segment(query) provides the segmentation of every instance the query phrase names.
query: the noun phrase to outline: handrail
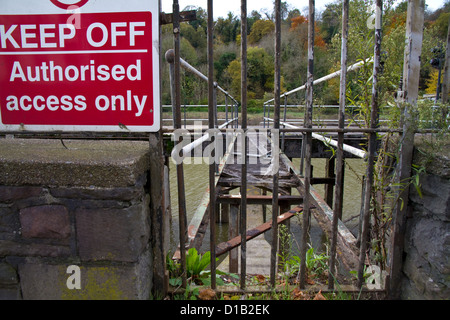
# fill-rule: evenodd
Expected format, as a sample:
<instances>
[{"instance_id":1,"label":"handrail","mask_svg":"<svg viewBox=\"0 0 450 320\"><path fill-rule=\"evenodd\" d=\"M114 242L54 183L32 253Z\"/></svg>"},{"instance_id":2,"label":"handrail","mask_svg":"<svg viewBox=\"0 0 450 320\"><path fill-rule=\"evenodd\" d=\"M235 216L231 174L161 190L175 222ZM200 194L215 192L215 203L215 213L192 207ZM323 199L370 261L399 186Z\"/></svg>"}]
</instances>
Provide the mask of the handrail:
<instances>
[{"instance_id":1,"label":"handrail","mask_svg":"<svg viewBox=\"0 0 450 320\"><path fill-rule=\"evenodd\" d=\"M198 77L206 82L208 82L208 77L203 74L198 70L191 65L186 61L184 59L180 58L180 62L181 66ZM174 63L174 49L170 49L166 51L165 57L167 62L170 63ZM239 105L238 101L236 101L234 97L233 97L225 90L216 83L218 82L214 82L214 87L216 88L232 99L235 103L237 105Z\"/></svg>"},{"instance_id":2,"label":"handrail","mask_svg":"<svg viewBox=\"0 0 450 320\"><path fill-rule=\"evenodd\" d=\"M182 155L179 157L183 157L190 152L195 148L200 145L209 138L209 134L207 130L206 133L201 137L188 144L181 149ZM232 122L237 120L237 118L234 118L224 123L218 127L219 130L224 128ZM173 159L176 155L177 151L175 147L172 151L171 156Z\"/></svg>"},{"instance_id":3,"label":"handrail","mask_svg":"<svg viewBox=\"0 0 450 320\"><path fill-rule=\"evenodd\" d=\"M365 159L367 156L367 152L363 150L354 147L346 144L343 145L343 150L352 154L360 158ZM335 147L339 146L337 141L319 134L315 133L311 133L312 137L325 143L333 146ZM293 129L301 129L300 127L296 126L293 125L286 122L280 122L280 124ZM271 121L275 121L273 119L265 117L265 120Z\"/></svg>"},{"instance_id":4,"label":"handrail","mask_svg":"<svg viewBox=\"0 0 450 320\"><path fill-rule=\"evenodd\" d=\"M341 72L341 70L339 70L328 75L313 81L313 85L329 80L336 77L340 76ZM372 62L374 58L369 58L367 59L359 62L352 65L348 67L347 72L356 70L360 68L366 63ZM293 93L297 92L306 88L306 84L305 84L281 95L280 98L285 97ZM274 99L271 99L263 103L265 105L270 102L274 101Z\"/></svg>"}]
</instances>

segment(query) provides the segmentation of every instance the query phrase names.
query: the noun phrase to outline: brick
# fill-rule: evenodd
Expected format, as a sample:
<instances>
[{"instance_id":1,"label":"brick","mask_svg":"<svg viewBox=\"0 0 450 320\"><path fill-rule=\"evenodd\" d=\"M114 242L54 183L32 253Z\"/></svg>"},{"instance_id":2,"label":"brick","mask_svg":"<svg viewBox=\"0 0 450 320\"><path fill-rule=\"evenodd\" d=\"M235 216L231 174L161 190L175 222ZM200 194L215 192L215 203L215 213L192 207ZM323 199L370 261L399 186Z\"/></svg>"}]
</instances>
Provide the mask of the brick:
<instances>
[{"instance_id":1,"label":"brick","mask_svg":"<svg viewBox=\"0 0 450 320\"><path fill-rule=\"evenodd\" d=\"M39 243L22 243L15 241L4 240L0 240L0 256L22 256L55 257L67 257L71 255L71 250L69 246L59 245L54 245Z\"/></svg>"},{"instance_id":2,"label":"brick","mask_svg":"<svg viewBox=\"0 0 450 320\"><path fill-rule=\"evenodd\" d=\"M25 187L9 186L0 186L0 202L10 202L31 197L35 197L40 195L42 191L42 187L23 186Z\"/></svg>"},{"instance_id":3,"label":"brick","mask_svg":"<svg viewBox=\"0 0 450 320\"><path fill-rule=\"evenodd\" d=\"M103 265L89 266L79 265L80 269L80 289L69 289L67 286L67 280L73 273L67 273L67 268L72 263L52 265L41 263L26 263L19 265L19 274L21 281L21 286L23 299L28 300L40 300L44 299L59 300L105 300L148 299L150 293L151 285L150 264L149 255L146 254L141 256L138 262L119 266Z\"/></svg>"},{"instance_id":4,"label":"brick","mask_svg":"<svg viewBox=\"0 0 450 320\"><path fill-rule=\"evenodd\" d=\"M20 210L20 221L22 229L22 236L25 238L41 238L64 239L69 237L71 228L70 227L69 215L66 207L61 205L44 205L40 206L37 206L25 208Z\"/></svg>"},{"instance_id":5,"label":"brick","mask_svg":"<svg viewBox=\"0 0 450 320\"><path fill-rule=\"evenodd\" d=\"M21 300L20 288L19 285L15 285L13 286L1 288L0 286L0 300Z\"/></svg>"},{"instance_id":6,"label":"brick","mask_svg":"<svg viewBox=\"0 0 450 320\"><path fill-rule=\"evenodd\" d=\"M76 210L75 215L78 245L80 257L83 261L95 261L104 260L134 262L143 251L147 245L149 240L148 209L148 205L141 204L122 209L112 208L89 209L83 208Z\"/></svg>"},{"instance_id":7,"label":"brick","mask_svg":"<svg viewBox=\"0 0 450 320\"><path fill-rule=\"evenodd\" d=\"M0 286L9 285L13 285L18 283L18 280L16 270L10 265L6 263L0 263Z\"/></svg>"}]
</instances>

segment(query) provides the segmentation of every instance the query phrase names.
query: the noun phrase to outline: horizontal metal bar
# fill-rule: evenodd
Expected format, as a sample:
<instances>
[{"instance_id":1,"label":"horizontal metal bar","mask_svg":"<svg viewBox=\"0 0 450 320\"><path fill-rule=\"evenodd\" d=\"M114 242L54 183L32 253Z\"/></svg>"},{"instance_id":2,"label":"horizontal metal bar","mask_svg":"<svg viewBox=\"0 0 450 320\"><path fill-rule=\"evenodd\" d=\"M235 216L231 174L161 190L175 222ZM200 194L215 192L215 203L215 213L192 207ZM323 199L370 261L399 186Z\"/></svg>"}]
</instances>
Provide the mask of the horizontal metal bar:
<instances>
[{"instance_id":1,"label":"horizontal metal bar","mask_svg":"<svg viewBox=\"0 0 450 320\"><path fill-rule=\"evenodd\" d=\"M191 10L189 11L185 11L179 12L179 22L186 22L193 21L197 20L196 14L196 10ZM160 24L162 25L169 24L173 23L173 13L166 13L162 12L161 14L160 12Z\"/></svg>"},{"instance_id":2,"label":"horizontal metal bar","mask_svg":"<svg viewBox=\"0 0 450 320\"><path fill-rule=\"evenodd\" d=\"M371 133L375 132L382 133L402 133L404 129L393 129L384 127L376 128L346 128L342 129L335 127L337 128L282 128L278 129L280 133L305 133L309 132L330 133ZM416 130L415 133L433 133L438 132L438 130ZM162 128L163 134L171 134L175 129L165 127L167 128ZM186 132L192 133L198 133L198 130L186 128ZM252 128L249 130L256 130L254 131L263 130L271 130L266 128ZM228 130L234 130L236 129L220 129L220 131L225 132ZM209 129L202 129L203 132ZM237 129L238 130L242 129Z\"/></svg>"},{"instance_id":3,"label":"horizontal metal bar","mask_svg":"<svg viewBox=\"0 0 450 320\"><path fill-rule=\"evenodd\" d=\"M181 107L184 108L207 108L210 106L206 105L183 105L182 103ZM218 104L217 107L227 107L225 106L231 107L235 105L233 104L227 105L223 104ZM170 105L162 105L162 108L171 108L174 106Z\"/></svg>"}]
</instances>

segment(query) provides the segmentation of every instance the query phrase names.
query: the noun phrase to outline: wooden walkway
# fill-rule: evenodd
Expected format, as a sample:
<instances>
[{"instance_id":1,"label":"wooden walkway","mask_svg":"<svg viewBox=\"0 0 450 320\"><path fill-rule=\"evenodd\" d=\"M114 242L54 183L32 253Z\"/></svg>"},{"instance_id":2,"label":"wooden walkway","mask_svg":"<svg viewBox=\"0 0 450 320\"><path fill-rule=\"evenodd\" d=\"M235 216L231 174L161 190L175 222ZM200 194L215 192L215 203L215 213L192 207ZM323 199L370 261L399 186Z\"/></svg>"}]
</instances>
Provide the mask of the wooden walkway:
<instances>
[{"instance_id":1,"label":"wooden walkway","mask_svg":"<svg viewBox=\"0 0 450 320\"><path fill-rule=\"evenodd\" d=\"M278 196L280 212L277 223L283 223L303 211L302 205L304 195L303 180L289 159L282 153L274 152L279 158L273 159L270 138L265 130L248 133L247 181L247 198L246 219L247 223L246 262L246 274L255 274L270 275L270 268L271 246L263 234L271 229L271 215L267 218L265 206L271 207L272 203L273 179L273 173L277 170L279 175ZM241 201L240 191L242 180L242 139L237 135L229 145L217 169L217 173L215 178L216 198L216 214L222 223L228 223L229 235L229 240L216 245L216 256L228 255L217 268L222 271L240 273L239 263L241 238L239 234L239 208ZM207 188L201 202L187 228L187 249L194 247L199 250L209 223L209 188ZM348 268L354 270L357 265L357 255L356 240L341 221L339 225L338 245L341 259ZM329 233L331 229L332 217L332 210L311 186L310 197L312 201L312 213L324 231ZM180 252L176 251L174 258L180 258ZM292 195L292 189L295 189L298 195Z\"/></svg>"}]
</instances>

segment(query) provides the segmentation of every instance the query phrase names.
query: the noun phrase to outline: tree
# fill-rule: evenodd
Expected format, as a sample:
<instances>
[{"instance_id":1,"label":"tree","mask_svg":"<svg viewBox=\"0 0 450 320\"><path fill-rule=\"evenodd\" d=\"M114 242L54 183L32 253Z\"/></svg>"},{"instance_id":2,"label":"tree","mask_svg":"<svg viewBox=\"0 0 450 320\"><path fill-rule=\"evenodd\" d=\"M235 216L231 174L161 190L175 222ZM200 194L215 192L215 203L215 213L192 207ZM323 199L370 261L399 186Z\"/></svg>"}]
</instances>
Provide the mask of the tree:
<instances>
[{"instance_id":1,"label":"tree","mask_svg":"<svg viewBox=\"0 0 450 320\"><path fill-rule=\"evenodd\" d=\"M330 43L332 38L339 32L341 25L342 7L342 3L341 2L337 3L331 3L327 4L325 9L322 14L321 21L321 30L324 35L324 40L328 43Z\"/></svg>"},{"instance_id":2,"label":"tree","mask_svg":"<svg viewBox=\"0 0 450 320\"><path fill-rule=\"evenodd\" d=\"M253 10L249 16L247 18L247 34L249 34L251 30L253 25L256 21L261 20L262 16L261 15L258 11L254 10Z\"/></svg>"},{"instance_id":3,"label":"tree","mask_svg":"<svg viewBox=\"0 0 450 320\"><path fill-rule=\"evenodd\" d=\"M223 17L218 18L217 22L216 22L214 30L217 38L219 38L223 43L227 44L236 40L236 36L240 33L240 21L230 12L229 12L226 19L222 18Z\"/></svg>"},{"instance_id":4,"label":"tree","mask_svg":"<svg viewBox=\"0 0 450 320\"><path fill-rule=\"evenodd\" d=\"M308 20L307 18L301 15L294 17L290 20L292 21L291 26L291 31L295 31L296 28L300 28L302 25L306 28L307 28ZM320 31L317 25L317 22L315 22L314 27L315 27L315 31L314 44L316 47L325 47L325 42L320 33ZM307 37L305 41L308 41Z\"/></svg>"},{"instance_id":5,"label":"tree","mask_svg":"<svg viewBox=\"0 0 450 320\"><path fill-rule=\"evenodd\" d=\"M232 52L226 52L220 56L218 60L214 62L214 66L216 71L217 77L216 75L217 82L221 83L223 79L223 75L225 71L228 67L231 62L236 59L236 53Z\"/></svg>"},{"instance_id":6,"label":"tree","mask_svg":"<svg viewBox=\"0 0 450 320\"><path fill-rule=\"evenodd\" d=\"M275 24L270 20L257 20L253 25L250 33L248 37L248 40L249 44L255 44L259 42L262 38L269 34L273 33L275 29Z\"/></svg>"},{"instance_id":7,"label":"tree","mask_svg":"<svg viewBox=\"0 0 450 320\"><path fill-rule=\"evenodd\" d=\"M189 24L193 26L196 31L199 27L202 27L205 31L207 28L207 20L208 16L207 11L200 7L193 7L195 8L190 7L188 8L183 9L186 10L196 10L196 20L190 21Z\"/></svg>"},{"instance_id":8,"label":"tree","mask_svg":"<svg viewBox=\"0 0 450 320\"><path fill-rule=\"evenodd\" d=\"M248 99L262 99L264 96L264 92L273 91L274 79L274 64L273 57L268 54L263 48L255 47L250 47L247 52L248 80ZM240 99L241 75L241 61L235 58L229 65L226 70L226 77L228 77L231 84L231 93L235 98Z\"/></svg>"}]
</instances>

